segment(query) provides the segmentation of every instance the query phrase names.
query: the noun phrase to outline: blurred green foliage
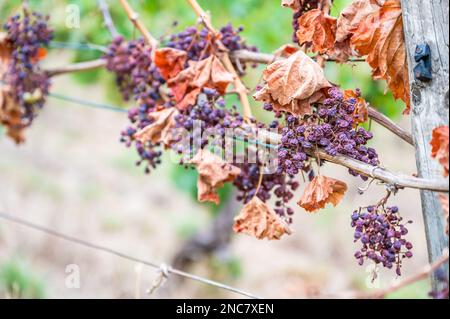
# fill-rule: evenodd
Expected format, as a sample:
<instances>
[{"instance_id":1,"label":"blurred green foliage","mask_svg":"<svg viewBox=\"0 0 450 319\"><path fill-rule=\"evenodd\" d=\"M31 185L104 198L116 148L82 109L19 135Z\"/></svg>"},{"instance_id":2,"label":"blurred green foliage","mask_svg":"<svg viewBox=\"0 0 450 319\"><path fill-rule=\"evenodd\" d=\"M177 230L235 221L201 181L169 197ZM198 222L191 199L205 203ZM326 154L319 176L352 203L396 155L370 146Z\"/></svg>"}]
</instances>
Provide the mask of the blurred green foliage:
<instances>
[{"instance_id":1,"label":"blurred green foliage","mask_svg":"<svg viewBox=\"0 0 450 319\"><path fill-rule=\"evenodd\" d=\"M17 258L14 258L5 262L0 265L0 291L2 296L6 296L12 298L27 298L40 299L45 298L45 285L43 281L34 274L31 270L24 262Z\"/></svg>"}]
</instances>

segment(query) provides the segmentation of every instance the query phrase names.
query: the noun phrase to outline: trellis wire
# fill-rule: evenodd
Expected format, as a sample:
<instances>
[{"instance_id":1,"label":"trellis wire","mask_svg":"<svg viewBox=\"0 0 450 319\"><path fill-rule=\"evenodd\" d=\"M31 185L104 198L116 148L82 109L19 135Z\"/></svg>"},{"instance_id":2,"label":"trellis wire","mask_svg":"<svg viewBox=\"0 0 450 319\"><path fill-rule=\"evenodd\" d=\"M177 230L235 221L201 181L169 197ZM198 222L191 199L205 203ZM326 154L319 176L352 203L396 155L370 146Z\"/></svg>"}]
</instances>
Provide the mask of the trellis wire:
<instances>
[{"instance_id":1,"label":"trellis wire","mask_svg":"<svg viewBox=\"0 0 450 319\"><path fill-rule=\"evenodd\" d=\"M65 101L74 103L80 105L96 108L100 109L104 109L116 112L125 113L129 112L127 110L118 106L111 105L103 103L94 102L76 98L56 93L49 93L49 96L58 99Z\"/></svg>"},{"instance_id":2,"label":"trellis wire","mask_svg":"<svg viewBox=\"0 0 450 319\"><path fill-rule=\"evenodd\" d=\"M163 263L159 264L155 262L141 259L104 246L89 242L54 230L31 222L0 211L0 217L11 222L18 224L67 241L95 250L104 252L124 259L142 264L154 268L166 271L173 274L189 279L232 292L253 299L263 299L251 293L232 287L222 283L176 269L169 266Z\"/></svg>"},{"instance_id":3,"label":"trellis wire","mask_svg":"<svg viewBox=\"0 0 450 319\"><path fill-rule=\"evenodd\" d=\"M89 43L71 42L56 41L52 41L48 44L50 48L61 49L67 49L83 51L99 51L104 53L107 52L107 47L101 45Z\"/></svg>"}]
</instances>

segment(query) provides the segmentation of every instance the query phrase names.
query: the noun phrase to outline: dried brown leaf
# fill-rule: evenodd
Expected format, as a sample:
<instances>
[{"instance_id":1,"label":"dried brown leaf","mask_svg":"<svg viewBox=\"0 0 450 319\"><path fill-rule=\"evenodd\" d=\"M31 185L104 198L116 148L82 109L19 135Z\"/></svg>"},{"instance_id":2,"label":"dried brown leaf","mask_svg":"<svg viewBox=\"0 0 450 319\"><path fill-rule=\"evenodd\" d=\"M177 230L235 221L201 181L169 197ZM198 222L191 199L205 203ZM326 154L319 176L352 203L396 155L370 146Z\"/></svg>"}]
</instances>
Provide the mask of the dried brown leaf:
<instances>
[{"instance_id":1,"label":"dried brown leaf","mask_svg":"<svg viewBox=\"0 0 450 319\"><path fill-rule=\"evenodd\" d=\"M159 68L161 74L166 81L175 76L184 69L187 57L187 55L185 51L175 49L171 48L163 48L155 50L154 64Z\"/></svg>"},{"instance_id":2,"label":"dried brown leaf","mask_svg":"<svg viewBox=\"0 0 450 319\"><path fill-rule=\"evenodd\" d=\"M444 176L449 176L449 126L441 126L434 129L432 133L432 138L430 142L432 148L431 152L431 156L437 160L438 160L444 169Z\"/></svg>"},{"instance_id":3,"label":"dried brown leaf","mask_svg":"<svg viewBox=\"0 0 450 319\"><path fill-rule=\"evenodd\" d=\"M304 209L309 212L314 212L325 207L326 204L330 203L336 206L340 201L343 197L347 189L347 185L342 181L320 175L319 175L314 178L306 188L302 197L298 203L298 205Z\"/></svg>"},{"instance_id":4,"label":"dried brown leaf","mask_svg":"<svg viewBox=\"0 0 450 319\"><path fill-rule=\"evenodd\" d=\"M337 21L336 40L338 42L344 42L350 39L353 34L353 31L358 28L359 24L363 21L370 15L380 9L384 2L384 0L353 0L353 2L344 9L340 14Z\"/></svg>"},{"instance_id":5,"label":"dried brown leaf","mask_svg":"<svg viewBox=\"0 0 450 319\"><path fill-rule=\"evenodd\" d=\"M253 97L259 101L265 101L273 104L275 109L279 111L285 111L300 116L311 113L311 104L319 101L323 99L326 91L331 85L326 79L322 69L317 63L301 51L297 51L286 59L277 61L267 66L264 72L263 77L265 84Z\"/></svg>"},{"instance_id":6,"label":"dried brown leaf","mask_svg":"<svg viewBox=\"0 0 450 319\"><path fill-rule=\"evenodd\" d=\"M233 230L237 233L244 233L259 239L278 240L285 234L291 234L292 232L287 223L280 218L268 205L263 202L256 196L244 206L239 215L234 218L234 223Z\"/></svg>"},{"instance_id":7,"label":"dried brown leaf","mask_svg":"<svg viewBox=\"0 0 450 319\"><path fill-rule=\"evenodd\" d=\"M300 17L298 21L299 27L296 34L300 45L305 45L312 48L312 52L323 54L334 49L336 28L336 23L337 19L328 15L320 9L315 9L309 11L302 15Z\"/></svg>"},{"instance_id":8,"label":"dried brown leaf","mask_svg":"<svg viewBox=\"0 0 450 319\"><path fill-rule=\"evenodd\" d=\"M406 104L405 114L409 114L410 104L410 95L408 69L406 58L406 53L403 28L402 15L400 0L387 0L380 9L368 15L364 21L362 21L354 31L351 39L351 43L354 49L361 55L367 55L366 60L373 69L373 79L385 79L388 86L396 99L401 98Z\"/></svg>"},{"instance_id":9,"label":"dried brown leaf","mask_svg":"<svg viewBox=\"0 0 450 319\"><path fill-rule=\"evenodd\" d=\"M241 172L239 168L229 164L224 161L219 157L206 150L199 150L189 163L195 165L199 175L197 183L198 193L198 201L203 202L208 201L217 204L221 202L217 193L217 189L221 188L225 183L233 181Z\"/></svg>"},{"instance_id":10,"label":"dried brown leaf","mask_svg":"<svg viewBox=\"0 0 450 319\"><path fill-rule=\"evenodd\" d=\"M181 110L185 109L189 105L195 103L197 96L200 92L201 88L207 87L216 89L220 94L224 94L228 85L232 82L234 78L232 74L227 71L220 60L216 56L212 55L209 57L200 61L191 61L189 67L178 73L175 77L170 79L167 83L171 89L177 103L177 107Z\"/></svg>"},{"instance_id":11,"label":"dried brown leaf","mask_svg":"<svg viewBox=\"0 0 450 319\"><path fill-rule=\"evenodd\" d=\"M170 145L174 138L173 139L172 131L175 126L175 117L178 111L174 108L169 108L158 111L153 112L148 116L154 120L154 122L136 133L135 132L134 138L139 141L143 143L150 141L154 144L161 142L166 146L170 146Z\"/></svg>"}]
</instances>

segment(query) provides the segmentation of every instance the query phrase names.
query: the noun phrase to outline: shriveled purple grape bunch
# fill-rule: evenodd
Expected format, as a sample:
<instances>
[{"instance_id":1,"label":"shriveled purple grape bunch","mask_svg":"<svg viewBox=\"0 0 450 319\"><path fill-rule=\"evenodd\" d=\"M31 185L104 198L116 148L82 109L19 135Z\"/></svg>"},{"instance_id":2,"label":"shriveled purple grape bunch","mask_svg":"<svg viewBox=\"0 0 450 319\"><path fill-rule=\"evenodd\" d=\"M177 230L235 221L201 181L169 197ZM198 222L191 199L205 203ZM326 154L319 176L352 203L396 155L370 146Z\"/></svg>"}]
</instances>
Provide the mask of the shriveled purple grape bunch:
<instances>
[{"instance_id":1,"label":"shriveled purple grape bunch","mask_svg":"<svg viewBox=\"0 0 450 319\"><path fill-rule=\"evenodd\" d=\"M210 54L211 49L213 49L211 45L211 33L204 27L190 26L180 33L171 35L168 40L167 47L173 48L186 51L188 60L198 61L207 58ZM244 30L242 26L235 30L231 24L228 24L220 29L221 41L227 49L231 51L242 50L248 50L254 52L258 52L257 47L247 45L239 34ZM235 66L238 72L242 74L246 67L244 63L244 65Z\"/></svg>"},{"instance_id":2,"label":"shriveled purple grape bunch","mask_svg":"<svg viewBox=\"0 0 450 319\"><path fill-rule=\"evenodd\" d=\"M370 260L389 269L395 268L396 275L400 276L403 259L413 257L412 251L413 245L403 237L408 234L407 224L412 223L412 221L404 222L402 217L399 214L399 210L397 206L387 207L381 206L371 206L353 212L351 226L355 228L354 237L354 241L362 244L361 248L354 255L358 261L359 265L363 265L366 260Z\"/></svg>"},{"instance_id":3,"label":"shriveled purple grape bunch","mask_svg":"<svg viewBox=\"0 0 450 319\"><path fill-rule=\"evenodd\" d=\"M177 153L187 158L192 155L198 150L195 147L203 149L209 145L224 148L225 137L226 129L233 129L241 126L243 122L243 117L237 111L235 106L229 108L225 108L225 101L215 89L206 87L202 89L202 93L198 96L196 104L179 113L175 118L176 124L176 128L183 128L189 132L189 143L175 143L173 147ZM199 123L199 127L194 127L195 123ZM217 143L222 143L222 145L217 145Z\"/></svg>"},{"instance_id":4,"label":"shriveled purple grape bunch","mask_svg":"<svg viewBox=\"0 0 450 319\"><path fill-rule=\"evenodd\" d=\"M161 163L161 157L162 153L159 143L154 144L150 142L143 143L134 139L134 134L152 123L153 121L149 114L156 110L157 104L162 104L159 88L165 83L158 70L154 65L152 61L152 48L141 39L129 41L125 41L123 37L117 36L112 42L107 53L104 57L107 62L107 69L115 74L116 78L116 82L125 101L132 98L137 102L137 106L130 108L128 112L128 116L131 124L121 132L121 140L128 148L134 143L137 152L140 158L136 163L138 165L144 164L146 173L148 173ZM172 105L166 105L168 108Z\"/></svg>"},{"instance_id":5,"label":"shriveled purple grape bunch","mask_svg":"<svg viewBox=\"0 0 450 319\"><path fill-rule=\"evenodd\" d=\"M292 215L294 214L294 210L288 205L294 196L293 192L298 189L300 183L290 176L279 174L264 174L260 176L263 167L262 163L248 163L248 161L243 163L236 163L235 165L241 169L241 174L234 180L233 184L238 191L237 200L241 201L245 204L249 202L255 195L265 202L269 201L273 196L276 198L274 211L280 216L284 218L288 223L292 223ZM259 183L261 177L261 183Z\"/></svg>"},{"instance_id":6,"label":"shriveled purple grape bunch","mask_svg":"<svg viewBox=\"0 0 450 319\"><path fill-rule=\"evenodd\" d=\"M160 99L159 88L165 82L158 70L152 62L152 47L146 44L142 38L135 40L127 41L121 36L117 36L112 42L108 49L108 51L104 57L107 62L107 69L115 74L117 84L125 100L133 99L139 102L139 104L147 106L151 109L156 106L156 102Z\"/></svg>"},{"instance_id":7,"label":"shriveled purple grape bunch","mask_svg":"<svg viewBox=\"0 0 450 319\"><path fill-rule=\"evenodd\" d=\"M1 81L5 82L11 89L11 94L15 102L20 106L21 120L21 126L25 127L29 126L37 115L38 110L42 108L45 103L50 87L50 80L46 73L39 69L38 62L43 49L53 39L53 31L48 24L49 17L36 12L31 12L27 9L23 9L23 14L18 14L11 17L4 25L4 29L7 33L6 39L11 44L12 52L7 71Z\"/></svg>"},{"instance_id":8,"label":"shriveled purple grape bunch","mask_svg":"<svg viewBox=\"0 0 450 319\"><path fill-rule=\"evenodd\" d=\"M281 142L278 154L280 163L279 172L291 175L295 175L302 171L307 165L309 159L308 152L312 151L317 148L322 148L330 155L335 156L339 154L347 156L374 166L378 165L378 156L376 150L366 146L369 140L373 138L373 134L362 127L356 127L354 114L357 101L355 98L345 99L341 91L338 88L334 87L328 90L329 98L325 99L324 103L317 106L311 115L306 115L301 119L292 115L286 114L286 125L281 131ZM349 170L350 174L358 177L359 174L353 170ZM266 105L265 110L271 110L270 105ZM363 180L367 180L367 176L360 175Z\"/></svg>"},{"instance_id":9,"label":"shriveled purple grape bunch","mask_svg":"<svg viewBox=\"0 0 450 319\"><path fill-rule=\"evenodd\" d=\"M320 138L319 142L328 154L334 156L338 154L344 155L371 165L376 166L379 164L378 155L375 149L366 146L367 142L373 138L373 134L362 127L356 127L354 114L357 102L356 98L344 99L343 94L337 87L332 87L328 93L330 97L325 100L323 105L319 106L317 113L320 118L319 122L322 123L322 130L325 136L317 135L316 141ZM349 173L355 176L361 176L362 179L367 180L366 176L360 175L356 172L350 169ZM360 94L359 89L356 93Z\"/></svg>"}]
</instances>

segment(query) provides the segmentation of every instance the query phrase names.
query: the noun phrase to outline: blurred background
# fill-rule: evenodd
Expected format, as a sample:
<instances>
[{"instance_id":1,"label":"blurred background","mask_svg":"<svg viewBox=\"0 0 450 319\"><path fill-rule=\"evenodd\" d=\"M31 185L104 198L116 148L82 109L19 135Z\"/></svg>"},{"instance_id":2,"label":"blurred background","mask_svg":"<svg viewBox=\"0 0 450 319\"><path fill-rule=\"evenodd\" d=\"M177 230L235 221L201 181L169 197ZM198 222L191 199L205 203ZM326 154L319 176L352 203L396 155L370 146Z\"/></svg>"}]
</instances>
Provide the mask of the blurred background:
<instances>
[{"instance_id":1,"label":"blurred background","mask_svg":"<svg viewBox=\"0 0 450 319\"><path fill-rule=\"evenodd\" d=\"M127 125L127 114L91 108L50 96L47 104L26 134L26 143L17 147L5 134L0 125L0 210L57 230L149 260L169 263L193 273L230 284L264 297L295 298L338 297L349 291L371 291L371 267L359 267L353 255L356 248L350 223L350 215L354 209L376 203L384 194L384 188L374 183L364 195L358 195L357 188L367 184L349 175L345 168L326 163L322 174L344 180L349 186L349 192L337 208L329 207L316 214L309 214L297 207L293 225L294 233L277 242L269 242L231 233L231 219L242 207L233 198L232 188L226 186L221 192L222 204L218 207L196 203L196 173L172 163L167 153L160 168L146 176L135 164L137 158L134 149L128 149L119 142L120 131ZM0 298L233 298L237 295L198 283L171 277L163 288L150 295L146 291L158 274L154 269L81 247L0 219ZM55 30L55 41L43 63L54 66L99 58L103 53L86 47L83 42L107 46L111 39L95 1L29 0L30 8L51 15L51 23ZM280 0L246 0L234 1L204 0L198 2L211 12L214 25L219 27L228 23L244 27L243 37L264 52L270 52L291 41L292 11L280 7ZM345 89L359 87L368 102L409 130L409 118L401 115L404 106L385 91L385 82L372 81L369 68L365 63L341 65L327 63L325 71L329 80ZM103 70L54 77L51 93L127 108L114 85L114 76ZM163 37L196 23L196 17L184 0L129 0L154 37ZM427 263L425 238L421 214L419 191L403 190L389 202L398 205L405 218L414 220L408 236L415 246L415 257L405 262L403 268L404 275L415 273ZM375 136L372 146L378 150L383 166L410 174L416 172L413 148L374 123L370 123ZM139 36L116 0L108 0L112 16L119 31L129 39ZM429 283L425 280L392 294L387 298L427 298ZM20 0L0 0L0 23L20 9ZM76 265L80 271L80 288L72 289L66 286L68 265ZM260 80L263 66L248 71L244 81L252 90ZM378 287L390 285L396 278L393 272L380 271ZM67 19L74 9L80 11L80 27L68 28ZM336 15L350 0L335 0L332 14ZM255 102L252 107L257 117L266 118L261 105ZM237 102L234 97L228 97L228 104ZM305 185L298 190L299 199Z\"/></svg>"}]
</instances>

